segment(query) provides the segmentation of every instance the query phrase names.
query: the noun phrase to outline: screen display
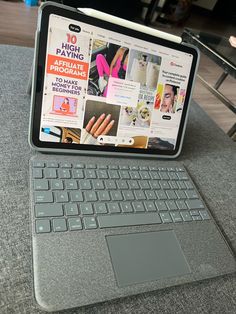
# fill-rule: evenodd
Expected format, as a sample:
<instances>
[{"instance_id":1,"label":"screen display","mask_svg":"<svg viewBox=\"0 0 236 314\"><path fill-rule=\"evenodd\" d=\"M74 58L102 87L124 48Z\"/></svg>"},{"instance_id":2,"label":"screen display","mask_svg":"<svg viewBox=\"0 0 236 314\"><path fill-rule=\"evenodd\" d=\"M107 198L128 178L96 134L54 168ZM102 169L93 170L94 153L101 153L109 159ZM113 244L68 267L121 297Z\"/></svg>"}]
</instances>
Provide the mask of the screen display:
<instances>
[{"instance_id":1,"label":"screen display","mask_svg":"<svg viewBox=\"0 0 236 314\"><path fill-rule=\"evenodd\" d=\"M54 14L50 14L48 27L45 71L44 76L43 93L39 137L41 142L62 143L66 145L88 145L122 147L133 149L175 151L182 114L184 110L187 89L193 58L192 54L159 45L67 18Z\"/></svg>"}]
</instances>

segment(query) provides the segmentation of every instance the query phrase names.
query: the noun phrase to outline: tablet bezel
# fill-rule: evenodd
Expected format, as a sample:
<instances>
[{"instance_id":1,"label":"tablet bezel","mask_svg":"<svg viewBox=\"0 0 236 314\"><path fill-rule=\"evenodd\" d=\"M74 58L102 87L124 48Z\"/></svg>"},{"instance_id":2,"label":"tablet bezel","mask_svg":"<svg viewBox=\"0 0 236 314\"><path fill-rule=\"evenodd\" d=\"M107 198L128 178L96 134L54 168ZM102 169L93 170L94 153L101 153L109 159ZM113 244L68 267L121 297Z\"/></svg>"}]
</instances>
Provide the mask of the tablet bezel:
<instances>
[{"instance_id":1,"label":"tablet bezel","mask_svg":"<svg viewBox=\"0 0 236 314\"><path fill-rule=\"evenodd\" d=\"M180 154L182 146L186 125L189 108L189 102L190 100L198 63L198 58L199 54L197 49L189 45L175 43L167 40L143 33L93 17L84 14L79 12L75 9L65 6L47 2L40 7L37 34L36 38L35 61L33 77L33 88L31 100L31 118L29 140L31 146L37 150L51 152L61 152L77 154L112 154L127 155L147 157L160 157L175 158ZM44 142L39 140L40 130L43 90L46 59L48 28L49 18L50 14L54 14L71 19L80 21L95 26L113 31L157 44L188 53L193 55L192 65L186 90L186 96L177 137L175 149L173 150L131 148L110 146L75 144L69 144L49 142Z\"/></svg>"}]
</instances>

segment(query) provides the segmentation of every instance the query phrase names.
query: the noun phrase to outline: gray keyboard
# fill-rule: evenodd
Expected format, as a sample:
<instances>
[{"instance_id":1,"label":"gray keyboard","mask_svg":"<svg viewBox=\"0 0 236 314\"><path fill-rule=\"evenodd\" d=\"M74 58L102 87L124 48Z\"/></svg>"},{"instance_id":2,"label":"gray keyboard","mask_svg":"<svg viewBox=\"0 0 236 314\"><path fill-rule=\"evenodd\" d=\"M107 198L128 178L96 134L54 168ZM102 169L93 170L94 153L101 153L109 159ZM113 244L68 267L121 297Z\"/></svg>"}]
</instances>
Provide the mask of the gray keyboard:
<instances>
[{"instance_id":1,"label":"gray keyboard","mask_svg":"<svg viewBox=\"0 0 236 314\"><path fill-rule=\"evenodd\" d=\"M59 163L55 162L33 161L31 166L35 223L35 233L63 232L104 228L156 224L200 222L211 219L194 186L187 173L183 167L173 168L154 167L150 166L106 165L63 162Z\"/></svg>"}]
</instances>

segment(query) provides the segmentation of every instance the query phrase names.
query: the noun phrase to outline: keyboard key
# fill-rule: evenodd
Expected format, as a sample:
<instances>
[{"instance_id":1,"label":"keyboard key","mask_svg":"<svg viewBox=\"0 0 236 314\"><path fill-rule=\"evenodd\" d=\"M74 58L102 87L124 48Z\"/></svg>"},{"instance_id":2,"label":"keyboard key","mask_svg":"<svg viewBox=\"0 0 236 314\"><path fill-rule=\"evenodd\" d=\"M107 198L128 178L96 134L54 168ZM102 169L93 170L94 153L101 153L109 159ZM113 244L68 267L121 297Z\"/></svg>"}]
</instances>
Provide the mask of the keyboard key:
<instances>
[{"instance_id":1,"label":"keyboard key","mask_svg":"<svg viewBox=\"0 0 236 314\"><path fill-rule=\"evenodd\" d=\"M124 190L128 189L128 185L126 181L122 180L123 181L118 181L116 182L117 184L118 189L123 189Z\"/></svg>"},{"instance_id":2,"label":"keyboard key","mask_svg":"<svg viewBox=\"0 0 236 314\"><path fill-rule=\"evenodd\" d=\"M114 180L106 180L105 183L106 189L112 190L117 189L117 188L116 184Z\"/></svg>"},{"instance_id":3,"label":"keyboard key","mask_svg":"<svg viewBox=\"0 0 236 314\"><path fill-rule=\"evenodd\" d=\"M160 172L160 176L161 180L169 180L169 176L168 173L163 171L164 172Z\"/></svg>"},{"instance_id":4,"label":"keyboard key","mask_svg":"<svg viewBox=\"0 0 236 314\"><path fill-rule=\"evenodd\" d=\"M139 186L137 181L135 180L131 180L133 181L128 181L129 188L133 190L138 189L139 189Z\"/></svg>"},{"instance_id":5,"label":"keyboard key","mask_svg":"<svg viewBox=\"0 0 236 314\"><path fill-rule=\"evenodd\" d=\"M198 194L193 190L186 190L185 192L187 196L189 199L193 199L198 198Z\"/></svg>"},{"instance_id":6,"label":"keyboard key","mask_svg":"<svg viewBox=\"0 0 236 314\"><path fill-rule=\"evenodd\" d=\"M79 213L78 209L77 204L73 203L67 203L69 204L65 204L64 207L65 211L65 215L69 216L78 215Z\"/></svg>"},{"instance_id":7,"label":"keyboard key","mask_svg":"<svg viewBox=\"0 0 236 314\"><path fill-rule=\"evenodd\" d=\"M135 199L138 200L146 200L146 196L144 192L145 191L139 190L138 191L134 191Z\"/></svg>"},{"instance_id":8,"label":"keyboard key","mask_svg":"<svg viewBox=\"0 0 236 314\"><path fill-rule=\"evenodd\" d=\"M92 183L94 189L97 190L103 190L105 188L104 185L103 181L99 180L93 180Z\"/></svg>"},{"instance_id":9,"label":"keyboard key","mask_svg":"<svg viewBox=\"0 0 236 314\"><path fill-rule=\"evenodd\" d=\"M176 204L175 201L171 200L169 200L165 202L169 210L177 210L178 209Z\"/></svg>"},{"instance_id":10,"label":"keyboard key","mask_svg":"<svg viewBox=\"0 0 236 314\"><path fill-rule=\"evenodd\" d=\"M185 181L186 188L189 189L194 189L194 188L193 184L189 181Z\"/></svg>"},{"instance_id":11,"label":"keyboard key","mask_svg":"<svg viewBox=\"0 0 236 314\"><path fill-rule=\"evenodd\" d=\"M97 223L95 217L84 217L83 220L83 222L85 229L96 229L97 227Z\"/></svg>"},{"instance_id":12,"label":"keyboard key","mask_svg":"<svg viewBox=\"0 0 236 314\"><path fill-rule=\"evenodd\" d=\"M161 188L159 183L156 179L155 181L150 181L149 183L152 189L155 190L159 190Z\"/></svg>"},{"instance_id":13,"label":"keyboard key","mask_svg":"<svg viewBox=\"0 0 236 314\"><path fill-rule=\"evenodd\" d=\"M73 231L77 230L81 230L82 229L82 225L81 220L78 216L78 218L69 218L68 220L68 224L69 230Z\"/></svg>"},{"instance_id":14,"label":"keyboard key","mask_svg":"<svg viewBox=\"0 0 236 314\"><path fill-rule=\"evenodd\" d=\"M153 224L157 224L161 223L160 216L156 213L133 213L129 214L125 214L119 215L121 214L107 215L102 215L97 217L98 223L100 227L101 228L116 227L129 226L138 225Z\"/></svg>"},{"instance_id":15,"label":"keyboard key","mask_svg":"<svg viewBox=\"0 0 236 314\"><path fill-rule=\"evenodd\" d=\"M170 185L169 185L168 181L161 181L159 182L161 189L170 189Z\"/></svg>"},{"instance_id":16,"label":"keyboard key","mask_svg":"<svg viewBox=\"0 0 236 314\"><path fill-rule=\"evenodd\" d=\"M108 175L107 170L97 170L97 175L99 179L107 179L108 177Z\"/></svg>"},{"instance_id":17,"label":"keyboard key","mask_svg":"<svg viewBox=\"0 0 236 314\"><path fill-rule=\"evenodd\" d=\"M174 190L167 190L166 193L168 197L170 200L174 200L177 199L177 196Z\"/></svg>"},{"instance_id":18,"label":"keyboard key","mask_svg":"<svg viewBox=\"0 0 236 314\"><path fill-rule=\"evenodd\" d=\"M192 219L195 221L201 221L202 219L202 217L200 216L195 215L197 216L192 216Z\"/></svg>"},{"instance_id":19,"label":"keyboard key","mask_svg":"<svg viewBox=\"0 0 236 314\"><path fill-rule=\"evenodd\" d=\"M150 189L150 185L149 185L148 181L140 181L138 182L141 189Z\"/></svg>"},{"instance_id":20,"label":"keyboard key","mask_svg":"<svg viewBox=\"0 0 236 314\"><path fill-rule=\"evenodd\" d=\"M74 166L75 169L84 169L85 167L86 166L82 163L75 163Z\"/></svg>"},{"instance_id":21,"label":"keyboard key","mask_svg":"<svg viewBox=\"0 0 236 314\"><path fill-rule=\"evenodd\" d=\"M86 167L88 169L96 169L97 168L96 164L87 164Z\"/></svg>"},{"instance_id":22,"label":"keyboard key","mask_svg":"<svg viewBox=\"0 0 236 314\"><path fill-rule=\"evenodd\" d=\"M46 191L36 191L38 192L34 192L34 197L35 203L52 203L53 201L53 197L52 192Z\"/></svg>"},{"instance_id":23,"label":"keyboard key","mask_svg":"<svg viewBox=\"0 0 236 314\"><path fill-rule=\"evenodd\" d=\"M61 168L71 168L72 166L72 164L68 162L61 162L60 165Z\"/></svg>"},{"instance_id":24,"label":"keyboard key","mask_svg":"<svg viewBox=\"0 0 236 314\"><path fill-rule=\"evenodd\" d=\"M195 215L199 215L199 211L197 210L190 210L190 215L194 216Z\"/></svg>"},{"instance_id":25,"label":"keyboard key","mask_svg":"<svg viewBox=\"0 0 236 314\"><path fill-rule=\"evenodd\" d=\"M152 166L150 166L149 169L151 171L158 171L158 167Z\"/></svg>"},{"instance_id":26,"label":"keyboard key","mask_svg":"<svg viewBox=\"0 0 236 314\"><path fill-rule=\"evenodd\" d=\"M43 162L38 161L34 161L33 163L33 167L36 168L44 168L45 167L45 163Z\"/></svg>"},{"instance_id":27,"label":"keyboard key","mask_svg":"<svg viewBox=\"0 0 236 314\"><path fill-rule=\"evenodd\" d=\"M122 212L126 213L129 212L133 212L133 210L132 206L130 202L124 202L122 203L121 204Z\"/></svg>"},{"instance_id":28,"label":"keyboard key","mask_svg":"<svg viewBox=\"0 0 236 314\"><path fill-rule=\"evenodd\" d=\"M169 185L170 185L172 189L177 190L179 188L177 184L177 182L173 181L169 181Z\"/></svg>"},{"instance_id":29,"label":"keyboard key","mask_svg":"<svg viewBox=\"0 0 236 314\"><path fill-rule=\"evenodd\" d=\"M79 208L82 215L89 215L93 214L93 210L92 205L91 203L82 203L84 204L80 204Z\"/></svg>"},{"instance_id":30,"label":"keyboard key","mask_svg":"<svg viewBox=\"0 0 236 314\"><path fill-rule=\"evenodd\" d=\"M157 198L160 200L167 200L167 196L165 192L166 191L161 190L157 190L159 191L156 191Z\"/></svg>"},{"instance_id":31,"label":"keyboard key","mask_svg":"<svg viewBox=\"0 0 236 314\"><path fill-rule=\"evenodd\" d=\"M209 220L210 218L210 217L207 211L205 210L200 210L199 213L201 216L203 220Z\"/></svg>"},{"instance_id":32,"label":"keyboard key","mask_svg":"<svg viewBox=\"0 0 236 314\"><path fill-rule=\"evenodd\" d=\"M132 205L135 212L144 212L145 210L144 206L142 202L133 202Z\"/></svg>"},{"instance_id":33,"label":"keyboard key","mask_svg":"<svg viewBox=\"0 0 236 314\"><path fill-rule=\"evenodd\" d=\"M95 170L91 169L92 170L88 169L90 170L86 170L84 171L85 177L85 178L90 179L96 179L97 178Z\"/></svg>"},{"instance_id":34,"label":"keyboard key","mask_svg":"<svg viewBox=\"0 0 236 314\"><path fill-rule=\"evenodd\" d=\"M129 175L128 171L124 170L120 170L119 173L121 179L126 179L124 180L129 179L130 179L130 175Z\"/></svg>"},{"instance_id":35,"label":"keyboard key","mask_svg":"<svg viewBox=\"0 0 236 314\"><path fill-rule=\"evenodd\" d=\"M98 191L97 194L98 196L98 200L101 201L110 201L111 199L108 191Z\"/></svg>"},{"instance_id":36,"label":"keyboard key","mask_svg":"<svg viewBox=\"0 0 236 314\"><path fill-rule=\"evenodd\" d=\"M92 202L97 201L97 196L95 191L84 191L83 193L85 201ZM101 191L97 192L100 193L101 193Z\"/></svg>"},{"instance_id":37,"label":"keyboard key","mask_svg":"<svg viewBox=\"0 0 236 314\"><path fill-rule=\"evenodd\" d=\"M109 167L108 165L109 169L114 170L118 170L119 168L119 166L117 165L109 165Z\"/></svg>"},{"instance_id":38,"label":"keyboard key","mask_svg":"<svg viewBox=\"0 0 236 314\"><path fill-rule=\"evenodd\" d=\"M203 202L202 204L201 200L197 199L195 200L186 200L186 203L189 209L203 209L204 207Z\"/></svg>"},{"instance_id":39,"label":"keyboard key","mask_svg":"<svg viewBox=\"0 0 236 314\"><path fill-rule=\"evenodd\" d=\"M150 175L153 180L160 180L160 176L158 172L150 172Z\"/></svg>"},{"instance_id":40,"label":"keyboard key","mask_svg":"<svg viewBox=\"0 0 236 314\"><path fill-rule=\"evenodd\" d=\"M178 209L183 210L187 209L187 207L186 203L182 200L177 200L176 202Z\"/></svg>"},{"instance_id":41,"label":"keyboard key","mask_svg":"<svg viewBox=\"0 0 236 314\"><path fill-rule=\"evenodd\" d=\"M188 211L183 211L185 212L181 211L180 214L185 222L190 221L192 221L192 218Z\"/></svg>"},{"instance_id":42,"label":"keyboard key","mask_svg":"<svg viewBox=\"0 0 236 314\"><path fill-rule=\"evenodd\" d=\"M110 179L119 179L120 178L119 174L117 170L111 170L110 169L109 174Z\"/></svg>"},{"instance_id":43,"label":"keyboard key","mask_svg":"<svg viewBox=\"0 0 236 314\"><path fill-rule=\"evenodd\" d=\"M82 169L73 169L72 172L72 178L77 179L83 179L84 177L84 173Z\"/></svg>"},{"instance_id":44,"label":"keyboard key","mask_svg":"<svg viewBox=\"0 0 236 314\"><path fill-rule=\"evenodd\" d=\"M171 180L178 180L178 178L176 174L177 173L172 172L168 172L168 175Z\"/></svg>"},{"instance_id":45,"label":"keyboard key","mask_svg":"<svg viewBox=\"0 0 236 314\"><path fill-rule=\"evenodd\" d=\"M79 186L81 190L91 190L92 188L92 186L89 180L79 180Z\"/></svg>"},{"instance_id":46,"label":"keyboard key","mask_svg":"<svg viewBox=\"0 0 236 314\"><path fill-rule=\"evenodd\" d=\"M61 179L70 179L71 177L71 173L69 169L58 169L58 177Z\"/></svg>"},{"instance_id":47,"label":"keyboard key","mask_svg":"<svg viewBox=\"0 0 236 314\"><path fill-rule=\"evenodd\" d=\"M176 194L179 199L186 199L186 195L184 191L183 190L180 190L176 191Z\"/></svg>"},{"instance_id":48,"label":"keyboard key","mask_svg":"<svg viewBox=\"0 0 236 314\"><path fill-rule=\"evenodd\" d=\"M53 168L45 168L44 171L44 177L50 179L56 179L57 177L57 170Z\"/></svg>"},{"instance_id":49,"label":"keyboard key","mask_svg":"<svg viewBox=\"0 0 236 314\"><path fill-rule=\"evenodd\" d=\"M70 193L69 191L70 198L72 202L83 202L83 196L81 191L71 191Z\"/></svg>"},{"instance_id":50,"label":"keyboard key","mask_svg":"<svg viewBox=\"0 0 236 314\"><path fill-rule=\"evenodd\" d=\"M186 173L184 172L177 172L178 179L181 180L188 180L188 177Z\"/></svg>"},{"instance_id":51,"label":"keyboard key","mask_svg":"<svg viewBox=\"0 0 236 314\"><path fill-rule=\"evenodd\" d=\"M38 205L35 205L35 216L36 218L45 217L50 217L63 216L63 212L62 205L60 204L42 204Z\"/></svg>"},{"instance_id":52,"label":"keyboard key","mask_svg":"<svg viewBox=\"0 0 236 314\"><path fill-rule=\"evenodd\" d=\"M161 212L160 215L161 219L163 223L171 223L172 221L172 219L169 213L167 212Z\"/></svg>"},{"instance_id":53,"label":"keyboard key","mask_svg":"<svg viewBox=\"0 0 236 314\"><path fill-rule=\"evenodd\" d=\"M151 190L146 190L145 193L147 200L156 200L157 198L155 192Z\"/></svg>"},{"instance_id":54,"label":"keyboard key","mask_svg":"<svg viewBox=\"0 0 236 314\"><path fill-rule=\"evenodd\" d=\"M43 177L43 170L39 168L38 169L36 168L34 169L33 170L33 178L38 179L44 178Z\"/></svg>"},{"instance_id":55,"label":"keyboard key","mask_svg":"<svg viewBox=\"0 0 236 314\"><path fill-rule=\"evenodd\" d=\"M70 180L65 180L65 183L66 189L71 190L76 190L78 188L77 181L72 179Z\"/></svg>"},{"instance_id":56,"label":"keyboard key","mask_svg":"<svg viewBox=\"0 0 236 314\"><path fill-rule=\"evenodd\" d=\"M100 169L108 169L108 166L106 165L98 165L97 168Z\"/></svg>"},{"instance_id":57,"label":"keyboard key","mask_svg":"<svg viewBox=\"0 0 236 314\"><path fill-rule=\"evenodd\" d=\"M52 221L53 231L56 232L60 232L67 231L67 229L66 220L63 218L56 218L58 219L53 219Z\"/></svg>"},{"instance_id":58,"label":"keyboard key","mask_svg":"<svg viewBox=\"0 0 236 314\"><path fill-rule=\"evenodd\" d=\"M129 166L127 165L121 165L120 164L119 169L124 170L129 170Z\"/></svg>"},{"instance_id":59,"label":"keyboard key","mask_svg":"<svg viewBox=\"0 0 236 314\"><path fill-rule=\"evenodd\" d=\"M141 179L140 175L138 171L130 171L130 175L131 179L137 180Z\"/></svg>"},{"instance_id":60,"label":"keyboard key","mask_svg":"<svg viewBox=\"0 0 236 314\"><path fill-rule=\"evenodd\" d=\"M156 211L157 210L155 205L154 202L150 201L146 201L145 200L144 205L147 211Z\"/></svg>"},{"instance_id":61,"label":"keyboard key","mask_svg":"<svg viewBox=\"0 0 236 314\"><path fill-rule=\"evenodd\" d=\"M54 190L63 190L63 184L62 180L56 179L52 179L51 182L51 189Z\"/></svg>"},{"instance_id":62,"label":"keyboard key","mask_svg":"<svg viewBox=\"0 0 236 314\"><path fill-rule=\"evenodd\" d=\"M124 200L129 201L130 200L134 200L135 199L134 195L132 191L125 190L123 191L122 192L124 199Z\"/></svg>"},{"instance_id":63,"label":"keyboard key","mask_svg":"<svg viewBox=\"0 0 236 314\"><path fill-rule=\"evenodd\" d=\"M158 210L159 211L167 211L168 209L164 201L156 201L155 203Z\"/></svg>"},{"instance_id":64,"label":"keyboard key","mask_svg":"<svg viewBox=\"0 0 236 314\"><path fill-rule=\"evenodd\" d=\"M48 219L40 219L39 221L39 219L35 221L35 229L36 233L49 233L51 231L50 222Z\"/></svg>"},{"instance_id":65,"label":"keyboard key","mask_svg":"<svg viewBox=\"0 0 236 314\"><path fill-rule=\"evenodd\" d=\"M148 172L146 171L142 171L141 170L140 175L143 180L150 180L151 178Z\"/></svg>"},{"instance_id":66,"label":"keyboard key","mask_svg":"<svg viewBox=\"0 0 236 314\"><path fill-rule=\"evenodd\" d=\"M111 198L111 200L114 201L119 201L123 200L123 197L120 191L112 191L110 192Z\"/></svg>"},{"instance_id":67,"label":"keyboard key","mask_svg":"<svg viewBox=\"0 0 236 314\"><path fill-rule=\"evenodd\" d=\"M104 203L95 203L94 206L94 210L96 214L102 214L107 213L106 204Z\"/></svg>"},{"instance_id":68,"label":"keyboard key","mask_svg":"<svg viewBox=\"0 0 236 314\"><path fill-rule=\"evenodd\" d=\"M183 221L181 216L179 212L170 212L171 217L174 223L175 221L175 223L178 222L182 222Z\"/></svg>"},{"instance_id":69,"label":"keyboard key","mask_svg":"<svg viewBox=\"0 0 236 314\"><path fill-rule=\"evenodd\" d=\"M108 203L107 205L108 209L108 212L112 214L113 213L119 213L121 211L118 203Z\"/></svg>"},{"instance_id":70,"label":"keyboard key","mask_svg":"<svg viewBox=\"0 0 236 314\"><path fill-rule=\"evenodd\" d=\"M58 192L54 192L55 197L55 201L60 203L61 202L68 202L69 200L68 196L68 192L64 191L56 191Z\"/></svg>"},{"instance_id":71,"label":"keyboard key","mask_svg":"<svg viewBox=\"0 0 236 314\"><path fill-rule=\"evenodd\" d=\"M179 186L179 189L186 189L186 186L184 181L177 181L177 185Z\"/></svg>"},{"instance_id":72,"label":"keyboard key","mask_svg":"<svg viewBox=\"0 0 236 314\"><path fill-rule=\"evenodd\" d=\"M49 185L47 180L43 179L36 179L36 181L35 179L33 183L34 187L34 190L47 190L49 189Z\"/></svg>"},{"instance_id":73,"label":"keyboard key","mask_svg":"<svg viewBox=\"0 0 236 314\"><path fill-rule=\"evenodd\" d=\"M48 162L46 163L48 168L58 168L59 166L60 165L56 162Z\"/></svg>"}]
</instances>

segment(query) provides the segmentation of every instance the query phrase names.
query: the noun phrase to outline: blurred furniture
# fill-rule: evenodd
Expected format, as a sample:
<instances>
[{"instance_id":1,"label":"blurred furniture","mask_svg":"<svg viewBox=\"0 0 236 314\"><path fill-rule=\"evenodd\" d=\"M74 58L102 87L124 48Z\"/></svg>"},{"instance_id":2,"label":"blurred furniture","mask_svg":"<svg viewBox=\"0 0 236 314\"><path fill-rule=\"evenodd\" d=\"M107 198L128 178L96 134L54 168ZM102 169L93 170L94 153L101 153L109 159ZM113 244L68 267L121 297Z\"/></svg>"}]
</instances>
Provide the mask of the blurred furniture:
<instances>
[{"instance_id":1,"label":"blurred furniture","mask_svg":"<svg viewBox=\"0 0 236 314\"><path fill-rule=\"evenodd\" d=\"M221 92L218 90L227 77L229 75L236 79L236 49L231 46L228 38L191 29L186 28L182 34L182 38L184 42L190 43L198 47L202 53L206 55L218 65L222 68L223 72L216 82L213 86L210 84L199 75L198 77L202 83L206 88L226 105L232 112L236 114L236 105L230 100ZM236 132L236 122L228 132L228 136L234 137Z\"/></svg>"}]
</instances>

